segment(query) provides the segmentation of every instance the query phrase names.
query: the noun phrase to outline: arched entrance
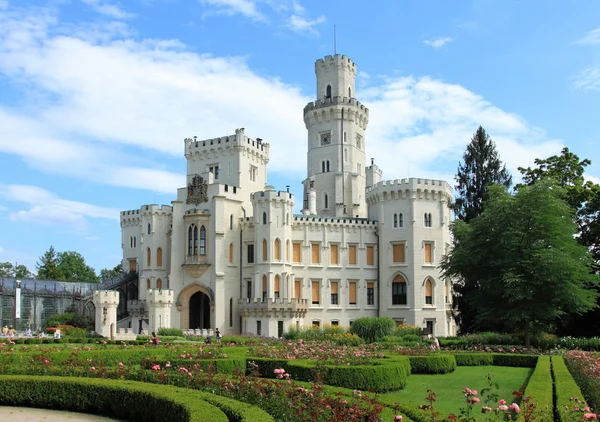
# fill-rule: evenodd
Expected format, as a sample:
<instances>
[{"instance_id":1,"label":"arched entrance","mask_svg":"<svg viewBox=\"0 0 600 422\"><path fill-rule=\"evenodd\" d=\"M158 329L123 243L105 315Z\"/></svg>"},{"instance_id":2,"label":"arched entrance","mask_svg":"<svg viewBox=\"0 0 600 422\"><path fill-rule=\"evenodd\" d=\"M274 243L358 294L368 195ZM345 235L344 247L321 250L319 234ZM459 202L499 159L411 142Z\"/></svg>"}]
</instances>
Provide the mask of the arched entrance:
<instances>
[{"instance_id":1,"label":"arched entrance","mask_svg":"<svg viewBox=\"0 0 600 422\"><path fill-rule=\"evenodd\" d=\"M189 300L189 329L207 329L211 328L210 321L210 301L208 295L201 291L198 291L191 296Z\"/></svg>"}]
</instances>

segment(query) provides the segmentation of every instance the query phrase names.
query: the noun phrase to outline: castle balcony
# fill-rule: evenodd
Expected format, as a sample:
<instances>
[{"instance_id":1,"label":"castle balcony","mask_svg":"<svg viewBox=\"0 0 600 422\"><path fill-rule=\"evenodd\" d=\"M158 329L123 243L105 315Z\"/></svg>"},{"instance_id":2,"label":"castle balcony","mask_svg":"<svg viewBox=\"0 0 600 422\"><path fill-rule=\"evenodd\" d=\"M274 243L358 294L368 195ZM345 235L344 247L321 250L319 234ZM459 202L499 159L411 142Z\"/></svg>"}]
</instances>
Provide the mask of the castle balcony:
<instances>
[{"instance_id":1,"label":"castle balcony","mask_svg":"<svg viewBox=\"0 0 600 422\"><path fill-rule=\"evenodd\" d=\"M197 278L201 277L211 264L211 263L207 255L186 255L184 261L183 266L190 277Z\"/></svg>"},{"instance_id":2,"label":"castle balcony","mask_svg":"<svg viewBox=\"0 0 600 422\"><path fill-rule=\"evenodd\" d=\"M249 299L245 298L238 300L238 308L241 315L247 317L275 317L304 318L308 310L308 299L286 298L255 298Z\"/></svg>"}]
</instances>

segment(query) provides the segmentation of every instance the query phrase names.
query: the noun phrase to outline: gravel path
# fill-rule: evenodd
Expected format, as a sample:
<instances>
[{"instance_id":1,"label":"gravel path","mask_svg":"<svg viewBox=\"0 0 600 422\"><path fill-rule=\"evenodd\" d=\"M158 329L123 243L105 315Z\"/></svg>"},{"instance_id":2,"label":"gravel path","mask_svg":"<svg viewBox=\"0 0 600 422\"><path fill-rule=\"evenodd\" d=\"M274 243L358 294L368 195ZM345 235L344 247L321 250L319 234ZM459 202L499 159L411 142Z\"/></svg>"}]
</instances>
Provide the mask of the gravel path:
<instances>
[{"instance_id":1,"label":"gravel path","mask_svg":"<svg viewBox=\"0 0 600 422\"><path fill-rule=\"evenodd\" d=\"M113 422L117 420L94 415L43 409L19 407L0 406L0 421L21 422L60 422L64 421L75 422Z\"/></svg>"}]
</instances>

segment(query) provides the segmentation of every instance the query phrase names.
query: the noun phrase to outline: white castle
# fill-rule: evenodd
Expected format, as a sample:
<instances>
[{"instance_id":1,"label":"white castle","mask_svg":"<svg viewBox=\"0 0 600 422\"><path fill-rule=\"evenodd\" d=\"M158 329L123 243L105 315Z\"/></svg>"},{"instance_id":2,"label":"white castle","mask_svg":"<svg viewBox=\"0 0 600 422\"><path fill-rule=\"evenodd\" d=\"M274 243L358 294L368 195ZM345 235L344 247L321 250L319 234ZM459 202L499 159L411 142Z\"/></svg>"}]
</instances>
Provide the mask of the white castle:
<instances>
[{"instance_id":1,"label":"white castle","mask_svg":"<svg viewBox=\"0 0 600 422\"><path fill-rule=\"evenodd\" d=\"M354 98L356 66L347 56L335 55L316 60L317 100L304 106L304 120L308 133L307 176L304 182L303 213L293 215L294 197L289 191L277 191L266 183L270 144L246 136L243 128L235 130L235 135L203 140L184 139L187 162L187 187L180 188L171 206L148 205L121 213L123 268L139 273L139 291L124 292L132 313L118 322L119 327L130 327L135 331L168 327L209 331L218 328L226 335L243 333L279 337L291 326L322 325L328 324L348 326L359 317L389 316L399 324L417 325L437 336L454 335L456 330L451 313L451 283L442 278L437 265L450 246L450 232L452 189L445 181L412 178L382 182L382 172L373 162L367 163L365 149L369 110ZM171 300L154 307L156 295L163 291Z\"/></svg>"}]
</instances>

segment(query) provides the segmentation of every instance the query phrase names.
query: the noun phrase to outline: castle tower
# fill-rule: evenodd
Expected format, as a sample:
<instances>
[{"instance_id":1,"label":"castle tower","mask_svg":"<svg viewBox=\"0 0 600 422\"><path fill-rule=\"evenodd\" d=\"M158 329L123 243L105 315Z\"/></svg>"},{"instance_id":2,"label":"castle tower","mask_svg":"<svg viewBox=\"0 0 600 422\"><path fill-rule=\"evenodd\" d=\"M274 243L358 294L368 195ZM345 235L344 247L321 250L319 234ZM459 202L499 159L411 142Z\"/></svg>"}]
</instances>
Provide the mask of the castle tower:
<instances>
[{"instance_id":1,"label":"castle tower","mask_svg":"<svg viewBox=\"0 0 600 422\"><path fill-rule=\"evenodd\" d=\"M308 134L307 176L304 182L304 213L328 216L343 216L367 218L365 195L366 177L365 132L368 122L369 110L354 98L356 71L356 65L346 56L336 55L317 60L315 66L317 81L317 100L306 105L304 109L304 119ZM311 203L311 188L316 191L316 204Z\"/></svg>"}]
</instances>

